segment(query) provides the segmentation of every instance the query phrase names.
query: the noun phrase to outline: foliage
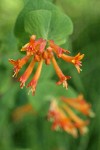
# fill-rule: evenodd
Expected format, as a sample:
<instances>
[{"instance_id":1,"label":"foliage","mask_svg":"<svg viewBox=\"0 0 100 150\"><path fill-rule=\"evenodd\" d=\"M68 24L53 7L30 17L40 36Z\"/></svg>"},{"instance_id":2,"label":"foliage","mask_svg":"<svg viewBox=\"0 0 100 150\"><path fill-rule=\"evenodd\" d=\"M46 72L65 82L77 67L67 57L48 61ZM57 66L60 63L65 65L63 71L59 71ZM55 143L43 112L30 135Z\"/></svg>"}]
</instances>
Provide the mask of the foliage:
<instances>
[{"instance_id":1,"label":"foliage","mask_svg":"<svg viewBox=\"0 0 100 150\"><path fill-rule=\"evenodd\" d=\"M99 6L100 2L93 0L91 2L84 0L62 0L64 1L56 0L26 0L22 1L4 0L6 1L1 0L0 11L0 57L0 115L1 120L0 123L0 150L40 150L42 146L42 150L76 150L99 150L100 148L100 119L99 115L100 105L99 98L100 100L100 80L99 76L100 70L100 51L99 53L100 45L100 33L99 26L100 22L99 19L100 15ZM31 34L35 34L39 37L37 38L42 37L46 39L53 39L59 45L67 49L71 48L72 55L80 51L85 54L82 68L83 70L80 75L78 74L73 66L68 66L62 61L57 61L61 66L62 70L66 73L72 76L72 78L69 82L69 87L68 92L62 87L57 87L54 83L56 79L55 73L51 66L49 66L47 71L46 65L44 65L35 96L29 95L26 89L21 90L18 83L12 77L12 66L8 63L8 59L12 57L16 59L23 56L23 54L19 52L20 48L28 41ZM47 122L46 117L47 112L49 107L50 100L55 97L59 99L59 96L74 97L81 93L84 94L87 101L91 103L96 116L93 120L92 118L89 128L89 133L77 139L75 139L66 133L62 132L55 132L51 130L51 123ZM34 114L29 114L22 118L22 120L14 121L13 114L17 107L25 105L29 103L33 106ZM73 23L74 25L74 31L73 28Z\"/></svg>"}]
</instances>

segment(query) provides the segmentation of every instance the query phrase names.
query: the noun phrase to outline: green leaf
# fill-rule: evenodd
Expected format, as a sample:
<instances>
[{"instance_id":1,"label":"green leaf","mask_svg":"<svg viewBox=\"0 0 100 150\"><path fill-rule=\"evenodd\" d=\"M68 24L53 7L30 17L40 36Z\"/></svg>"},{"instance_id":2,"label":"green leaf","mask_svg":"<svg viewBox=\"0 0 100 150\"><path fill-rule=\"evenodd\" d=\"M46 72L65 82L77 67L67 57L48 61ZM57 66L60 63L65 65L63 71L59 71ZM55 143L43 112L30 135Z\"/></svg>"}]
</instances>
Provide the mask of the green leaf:
<instances>
[{"instance_id":1,"label":"green leaf","mask_svg":"<svg viewBox=\"0 0 100 150\"><path fill-rule=\"evenodd\" d=\"M51 17L51 12L47 10L37 10L35 11L31 11L30 14L29 12L27 16L25 16L25 27L26 33L27 31L30 35L34 34L38 37L37 38L43 37L41 38L47 39L49 30L50 23Z\"/></svg>"},{"instance_id":2,"label":"green leaf","mask_svg":"<svg viewBox=\"0 0 100 150\"><path fill-rule=\"evenodd\" d=\"M14 84L10 83L9 87L10 88L6 91L7 92L2 95L1 100L2 103L5 107L6 110L6 106L8 108L13 108L15 104L15 100L16 94L18 90L18 86L20 86L18 84Z\"/></svg>"},{"instance_id":3,"label":"green leaf","mask_svg":"<svg viewBox=\"0 0 100 150\"><path fill-rule=\"evenodd\" d=\"M68 37L72 32L73 30L73 26L72 22L68 16L60 12L53 4L43 0L44 1L37 0L37 1L33 3L31 0L30 3L27 4L27 8L26 9L26 5L20 14L17 20L15 27L15 33L18 38L19 38L21 42L24 41L26 41L27 37L28 37L33 34L36 34L37 38L39 38L41 37L45 39L50 40L50 39L54 40L56 44L60 45L65 43L67 41Z\"/></svg>"},{"instance_id":4,"label":"green leaf","mask_svg":"<svg viewBox=\"0 0 100 150\"><path fill-rule=\"evenodd\" d=\"M44 9L45 10L51 10L51 11L55 9L57 9L56 6L51 3L51 2L43 0L36 0L32 1L34 0L29 0L29 1L22 10L19 15L16 22L14 32L15 30L15 35L19 38L23 37L24 32L25 34L24 25L24 18L28 13L32 11Z\"/></svg>"},{"instance_id":5,"label":"green leaf","mask_svg":"<svg viewBox=\"0 0 100 150\"><path fill-rule=\"evenodd\" d=\"M73 26L72 22L68 16L64 14L59 11L53 10L52 13L52 15L50 27L48 35L48 39L53 39L56 43L56 44L60 45L65 43L67 39L67 38L71 33L72 35L73 30Z\"/></svg>"},{"instance_id":6,"label":"green leaf","mask_svg":"<svg viewBox=\"0 0 100 150\"><path fill-rule=\"evenodd\" d=\"M31 96L33 95L30 93L29 98L29 100L32 104L34 108L38 110L42 108L40 107L43 107L44 104L49 101L53 99L51 98L60 98L61 96L70 97L76 97L77 95L77 94L70 86L67 91L66 89L65 89L61 86L57 86L54 81L50 80L46 81L45 81L38 83L36 91L35 96Z\"/></svg>"},{"instance_id":7,"label":"green leaf","mask_svg":"<svg viewBox=\"0 0 100 150\"><path fill-rule=\"evenodd\" d=\"M27 13L29 14L25 16L25 31L31 35L33 34L37 35L38 38L41 37L45 39L49 39L47 40L53 39L56 43L56 44L60 45L66 42L66 37L72 33L73 27L71 20L67 16L63 14L58 11L52 11L52 15L51 17L51 12L46 10L35 10L37 11L33 11L29 13ZM63 29L62 27L63 25Z\"/></svg>"},{"instance_id":8,"label":"green leaf","mask_svg":"<svg viewBox=\"0 0 100 150\"><path fill-rule=\"evenodd\" d=\"M45 81L46 80L50 80L53 76L55 72L54 73L54 69L52 65L50 64L51 65L46 65L44 62L43 65L41 75L39 80L42 82L44 80Z\"/></svg>"}]
</instances>

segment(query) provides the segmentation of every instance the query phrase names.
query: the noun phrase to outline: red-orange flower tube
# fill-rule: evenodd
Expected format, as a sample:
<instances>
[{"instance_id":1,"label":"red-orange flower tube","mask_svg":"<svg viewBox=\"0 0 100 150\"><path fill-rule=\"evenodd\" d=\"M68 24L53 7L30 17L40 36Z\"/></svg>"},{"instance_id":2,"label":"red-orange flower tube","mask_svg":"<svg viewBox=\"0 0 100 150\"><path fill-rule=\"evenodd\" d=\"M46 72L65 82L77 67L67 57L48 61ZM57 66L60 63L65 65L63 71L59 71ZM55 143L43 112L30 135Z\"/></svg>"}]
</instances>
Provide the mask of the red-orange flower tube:
<instances>
[{"instance_id":1,"label":"red-orange flower tube","mask_svg":"<svg viewBox=\"0 0 100 150\"><path fill-rule=\"evenodd\" d=\"M79 96L75 98L68 98L62 97L60 102L58 98L58 101L57 99L53 99L51 102L49 112L48 110L48 114L47 116L48 120L51 120L53 124L52 125L52 129L55 130L59 128L60 128L67 132L75 137L78 137L78 129L82 135L83 134L87 133L88 129L87 125L89 124L89 120L88 118L84 120L80 117L78 115L79 113L83 113L86 116L94 117L94 114L91 109L90 104L88 104L84 99L84 104L82 105L80 105L79 97L81 96ZM89 113L84 113L84 112L88 112ZM79 106L81 107L79 110ZM77 106L78 104L78 107L75 106ZM77 114L76 112L77 110ZM75 104L76 102L76 105ZM90 114L92 115L89 115Z\"/></svg>"}]
</instances>

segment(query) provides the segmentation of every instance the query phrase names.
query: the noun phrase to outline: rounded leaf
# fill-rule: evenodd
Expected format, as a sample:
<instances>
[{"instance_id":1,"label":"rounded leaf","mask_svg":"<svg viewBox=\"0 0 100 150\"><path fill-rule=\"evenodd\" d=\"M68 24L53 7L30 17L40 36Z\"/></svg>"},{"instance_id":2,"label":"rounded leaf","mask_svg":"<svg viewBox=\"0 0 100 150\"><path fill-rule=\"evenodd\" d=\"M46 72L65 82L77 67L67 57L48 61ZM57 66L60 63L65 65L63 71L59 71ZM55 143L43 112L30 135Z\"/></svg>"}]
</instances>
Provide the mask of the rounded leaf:
<instances>
[{"instance_id":1,"label":"rounded leaf","mask_svg":"<svg viewBox=\"0 0 100 150\"><path fill-rule=\"evenodd\" d=\"M28 14L25 18L25 31L31 35L34 34L38 37L37 38L43 37L41 38L47 39L49 30L50 23L51 17L51 12L47 10L35 10L37 11L32 11L29 13Z\"/></svg>"}]
</instances>

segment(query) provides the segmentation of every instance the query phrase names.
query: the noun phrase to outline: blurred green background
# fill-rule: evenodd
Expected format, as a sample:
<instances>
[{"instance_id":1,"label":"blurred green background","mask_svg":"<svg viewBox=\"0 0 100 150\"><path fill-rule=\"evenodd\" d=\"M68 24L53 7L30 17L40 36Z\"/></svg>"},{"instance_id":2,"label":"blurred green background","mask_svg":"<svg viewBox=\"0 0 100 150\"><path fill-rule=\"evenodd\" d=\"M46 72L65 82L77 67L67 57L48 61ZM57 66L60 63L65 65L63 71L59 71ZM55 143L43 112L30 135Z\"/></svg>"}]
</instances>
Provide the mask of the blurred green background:
<instances>
[{"instance_id":1,"label":"blurred green background","mask_svg":"<svg viewBox=\"0 0 100 150\"><path fill-rule=\"evenodd\" d=\"M17 80L12 78L13 71L12 70L12 66L8 63L8 59L11 58L17 59L22 55L19 51L17 41L13 33L15 21L19 13L24 6L24 4L29 0L0 0L0 119L0 150L58 150L100 150L100 115L99 117L100 109L100 1L98 0L48 0L52 3L59 7L60 10L68 15L71 19L73 23L74 27L73 33L70 37L68 42L63 46L66 48L70 49L73 55L77 54L77 52L85 53L85 57L83 61L82 71L79 75L76 70L73 66L69 65L66 68L66 63L60 60L58 62L62 70L67 74L72 76L72 78L69 82L69 89L67 92L61 87L56 86L55 83L57 80L54 70L53 71L52 66L48 67L48 74L46 74L46 67L44 64L44 69L40 78L36 93L36 94L33 98L31 94L29 96L26 89L20 90L19 83L15 81ZM57 97L64 95L67 97L74 97L81 93L83 93L87 101L92 104L92 108L96 115L94 119L92 119L89 128L89 133L76 139L64 132L57 132L51 130L51 125L46 119L46 114L48 110L49 104L48 98ZM22 105L29 104L33 106L34 113L30 113L26 115L17 121L14 120L13 115L15 111L19 106L24 106ZM46 92L47 88L49 90Z\"/></svg>"}]
</instances>

